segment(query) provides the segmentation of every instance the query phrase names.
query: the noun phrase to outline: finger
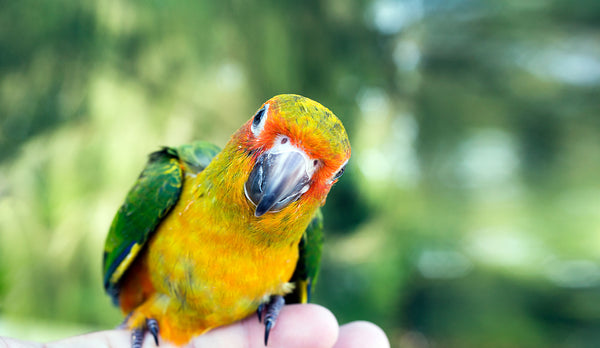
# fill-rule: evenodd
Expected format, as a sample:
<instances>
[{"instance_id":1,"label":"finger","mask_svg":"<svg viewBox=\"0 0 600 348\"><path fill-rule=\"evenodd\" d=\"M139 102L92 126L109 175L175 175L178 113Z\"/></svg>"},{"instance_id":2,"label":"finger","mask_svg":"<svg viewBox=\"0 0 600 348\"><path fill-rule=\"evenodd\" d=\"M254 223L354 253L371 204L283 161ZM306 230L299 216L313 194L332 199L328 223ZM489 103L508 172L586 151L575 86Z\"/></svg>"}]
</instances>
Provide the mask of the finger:
<instances>
[{"instance_id":1,"label":"finger","mask_svg":"<svg viewBox=\"0 0 600 348\"><path fill-rule=\"evenodd\" d=\"M74 348L78 347L101 348L131 348L131 332L128 330L112 330L110 331L105 331L97 332L71 337L58 341L53 342L46 344L45 348ZM153 342L152 339L146 339L146 343ZM148 348L152 345L144 344L144 348Z\"/></svg>"},{"instance_id":2,"label":"finger","mask_svg":"<svg viewBox=\"0 0 600 348\"><path fill-rule=\"evenodd\" d=\"M322 306L310 304L302 305L288 305L283 308L275 326L271 332L268 344L269 348L285 347L290 348L331 348L337 339L338 333L338 324L336 319L330 311ZM196 348L215 347L229 347L264 348L264 325L258 322L256 314L238 323L213 330L192 340L190 347Z\"/></svg>"},{"instance_id":3,"label":"finger","mask_svg":"<svg viewBox=\"0 0 600 348\"><path fill-rule=\"evenodd\" d=\"M13 348L40 348L43 346L40 344L28 342L24 342L17 340L9 338L4 337L0 337L0 347Z\"/></svg>"},{"instance_id":4,"label":"finger","mask_svg":"<svg viewBox=\"0 0 600 348\"><path fill-rule=\"evenodd\" d=\"M293 305L285 306L270 336L268 347L273 348L282 347L331 348L337 339L338 331L337 321L330 311L321 306L309 304L310 305ZM193 348L212 347L216 348L223 347L263 348L264 325L259 323L257 317L254 315L242 321L228 326L215 329L193 339L188 346ZM79 347L102 348L131 348L131 332L127 330L112 330L81 335L47 344L46 348L72 348ZM152 338L149 334L145 336L143 348L156 347ZM161 341L160 348L169 348L174 347L166 342ZM15 346L15 348L29 348L29 346ZM10 344L8 348L14 348Z\"/></svg>"},{"instance_id":5,"label":"finger","mask_svg":"<svg viewBox=\"0 0 600 348\"><path fill-rule=\"evenodd\" d=\"M344 325L340 327L339 338L333 348L389 348L390 346L389 340L381 328L372 323L363 321L356 321Z\"/></svg>"}]
</instances>

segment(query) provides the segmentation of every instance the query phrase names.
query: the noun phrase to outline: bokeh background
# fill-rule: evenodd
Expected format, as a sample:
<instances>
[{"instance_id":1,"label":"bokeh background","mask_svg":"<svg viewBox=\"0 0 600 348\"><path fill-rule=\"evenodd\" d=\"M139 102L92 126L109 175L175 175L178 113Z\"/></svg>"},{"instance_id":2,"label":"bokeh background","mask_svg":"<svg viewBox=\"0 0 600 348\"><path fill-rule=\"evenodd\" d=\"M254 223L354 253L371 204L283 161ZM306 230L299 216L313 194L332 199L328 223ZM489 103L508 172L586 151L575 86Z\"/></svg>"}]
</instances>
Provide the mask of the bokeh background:
<instances>
[{"instance_id":1,"label":"bokeh background","mask_svg":"<svg viewBox=\"0 0 600 348\"><path fill-rule=\"evenodd\" d=\"M371 320L384 328L394 347L598 347L600 336L600 2L559 0L409 0L209 1L24 0L0 2L0 334L41 341L115 326L122 319L101 288L101 251L111 219L146 161L146 155L163 145L177 145L201 138L221 145L267 98L280 93L298 93L320 101L342 119L352 140L353 154L346 176L335 186L325 206L327 237L321 278L316 288L315 301L332 309L342 323L358 319Z\"/></svg>"}]
</instances>

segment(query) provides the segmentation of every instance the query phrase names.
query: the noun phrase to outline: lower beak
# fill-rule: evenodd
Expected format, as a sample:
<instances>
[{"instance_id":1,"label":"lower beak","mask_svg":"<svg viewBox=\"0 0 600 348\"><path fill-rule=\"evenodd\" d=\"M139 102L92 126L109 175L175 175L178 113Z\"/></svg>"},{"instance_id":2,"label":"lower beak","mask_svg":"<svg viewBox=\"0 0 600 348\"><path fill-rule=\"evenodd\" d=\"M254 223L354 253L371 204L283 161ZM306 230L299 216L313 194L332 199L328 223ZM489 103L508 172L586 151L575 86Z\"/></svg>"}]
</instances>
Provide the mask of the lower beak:
<instances>
[{"instance_id":1,"label":"lower beak","mask_svg":"<svg viewBox=\"0 0 600 348\"><path fill-rule=\"evenodd\" d=\"M307 172L307 158L298 149L275 153L265 152L259 157L246 182L244 187L247 198L256 206L255 213L255 217L260 217L269 211L274 212L279 211L291 203L299 199L301 195L309 189L310 185L310 178Z\"/></svg>"}]
</instances>

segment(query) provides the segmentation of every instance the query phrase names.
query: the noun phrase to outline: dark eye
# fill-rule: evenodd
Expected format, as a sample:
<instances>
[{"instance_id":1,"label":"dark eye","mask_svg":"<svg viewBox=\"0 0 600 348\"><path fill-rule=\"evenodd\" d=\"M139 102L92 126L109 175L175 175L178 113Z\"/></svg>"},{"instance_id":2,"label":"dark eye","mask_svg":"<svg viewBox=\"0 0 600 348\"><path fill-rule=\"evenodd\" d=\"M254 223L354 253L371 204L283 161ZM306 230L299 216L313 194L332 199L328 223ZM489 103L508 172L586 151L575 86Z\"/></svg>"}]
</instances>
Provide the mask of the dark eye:
<instances>
[{"instance_id":1,"label":"dark eye","mask_svg":"<svg viewBox=\"0 0 600 348\"><path fill-rule=\"evenodd\" d=\"M343 174L345 170L345 166L346 168L345 164L335 175L333 179L334 181L340 178Z\"/></svg>"},{"instance_id":2,"label":"dark eye","mask_svg":"<svg viewBox=\"0 0 600 348\"><path fill-rule=\"evenodd\" d=\"M258 127L260 125L263 115L264 117L265 108L261 108L256 114L254 117L253 121L253 125L254 127Z\"/></svg>"},{"instance_id":3,"label":"dark eye","mask_svg":"<svg viewBox=\"0 0 600 348\"><path fill-rule=\"evenodd\" d=\"M265 122L267 118L268 106L269 105L265 105L265 106L258 110L256 114L254 116L252 121L251 130L254 134L256 136L258 136L264 127Z\"/></svg>"}]
</instances>

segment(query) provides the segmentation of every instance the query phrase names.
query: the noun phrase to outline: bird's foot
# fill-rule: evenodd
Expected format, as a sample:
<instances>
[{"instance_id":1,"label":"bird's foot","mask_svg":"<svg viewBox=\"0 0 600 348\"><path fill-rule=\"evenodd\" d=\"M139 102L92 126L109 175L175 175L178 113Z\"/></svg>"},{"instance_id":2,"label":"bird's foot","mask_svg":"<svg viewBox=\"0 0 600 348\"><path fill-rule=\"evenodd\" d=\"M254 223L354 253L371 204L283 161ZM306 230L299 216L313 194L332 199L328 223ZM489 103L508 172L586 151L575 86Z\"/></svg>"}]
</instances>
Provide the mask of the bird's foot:
<instances>
[{"instance_id":1,"label":"bird's foot","mask_svg":"<svg viewBox=\"0 0 600 348\"><path fill-rule=\"evenodd\" d=\"M260 323L262 318L264 314L265 331L264 342L265 346L267 346L270 331L274 327L279 314L285 303L284 297L280 295L275 295L270 297L269 302L265 303L259 305L257 312L259 321Z\"/></svg>"},{"instance_id":2,"label":"bird's foot","mask_svg":"<svg viewBox=\"0 0 600 348\"><path fill-rule=\"evenodd\" d=\"M131 341L131 348L142 348L144 338L146 331L150 333L153 337L156 345L158 346L159 344L158 340L159 328L157 320L150 318L136 318L135 313L131 312L125 319L124 322L119 326L122 328L132 328Z\"/></svg>"}]
</instances>

